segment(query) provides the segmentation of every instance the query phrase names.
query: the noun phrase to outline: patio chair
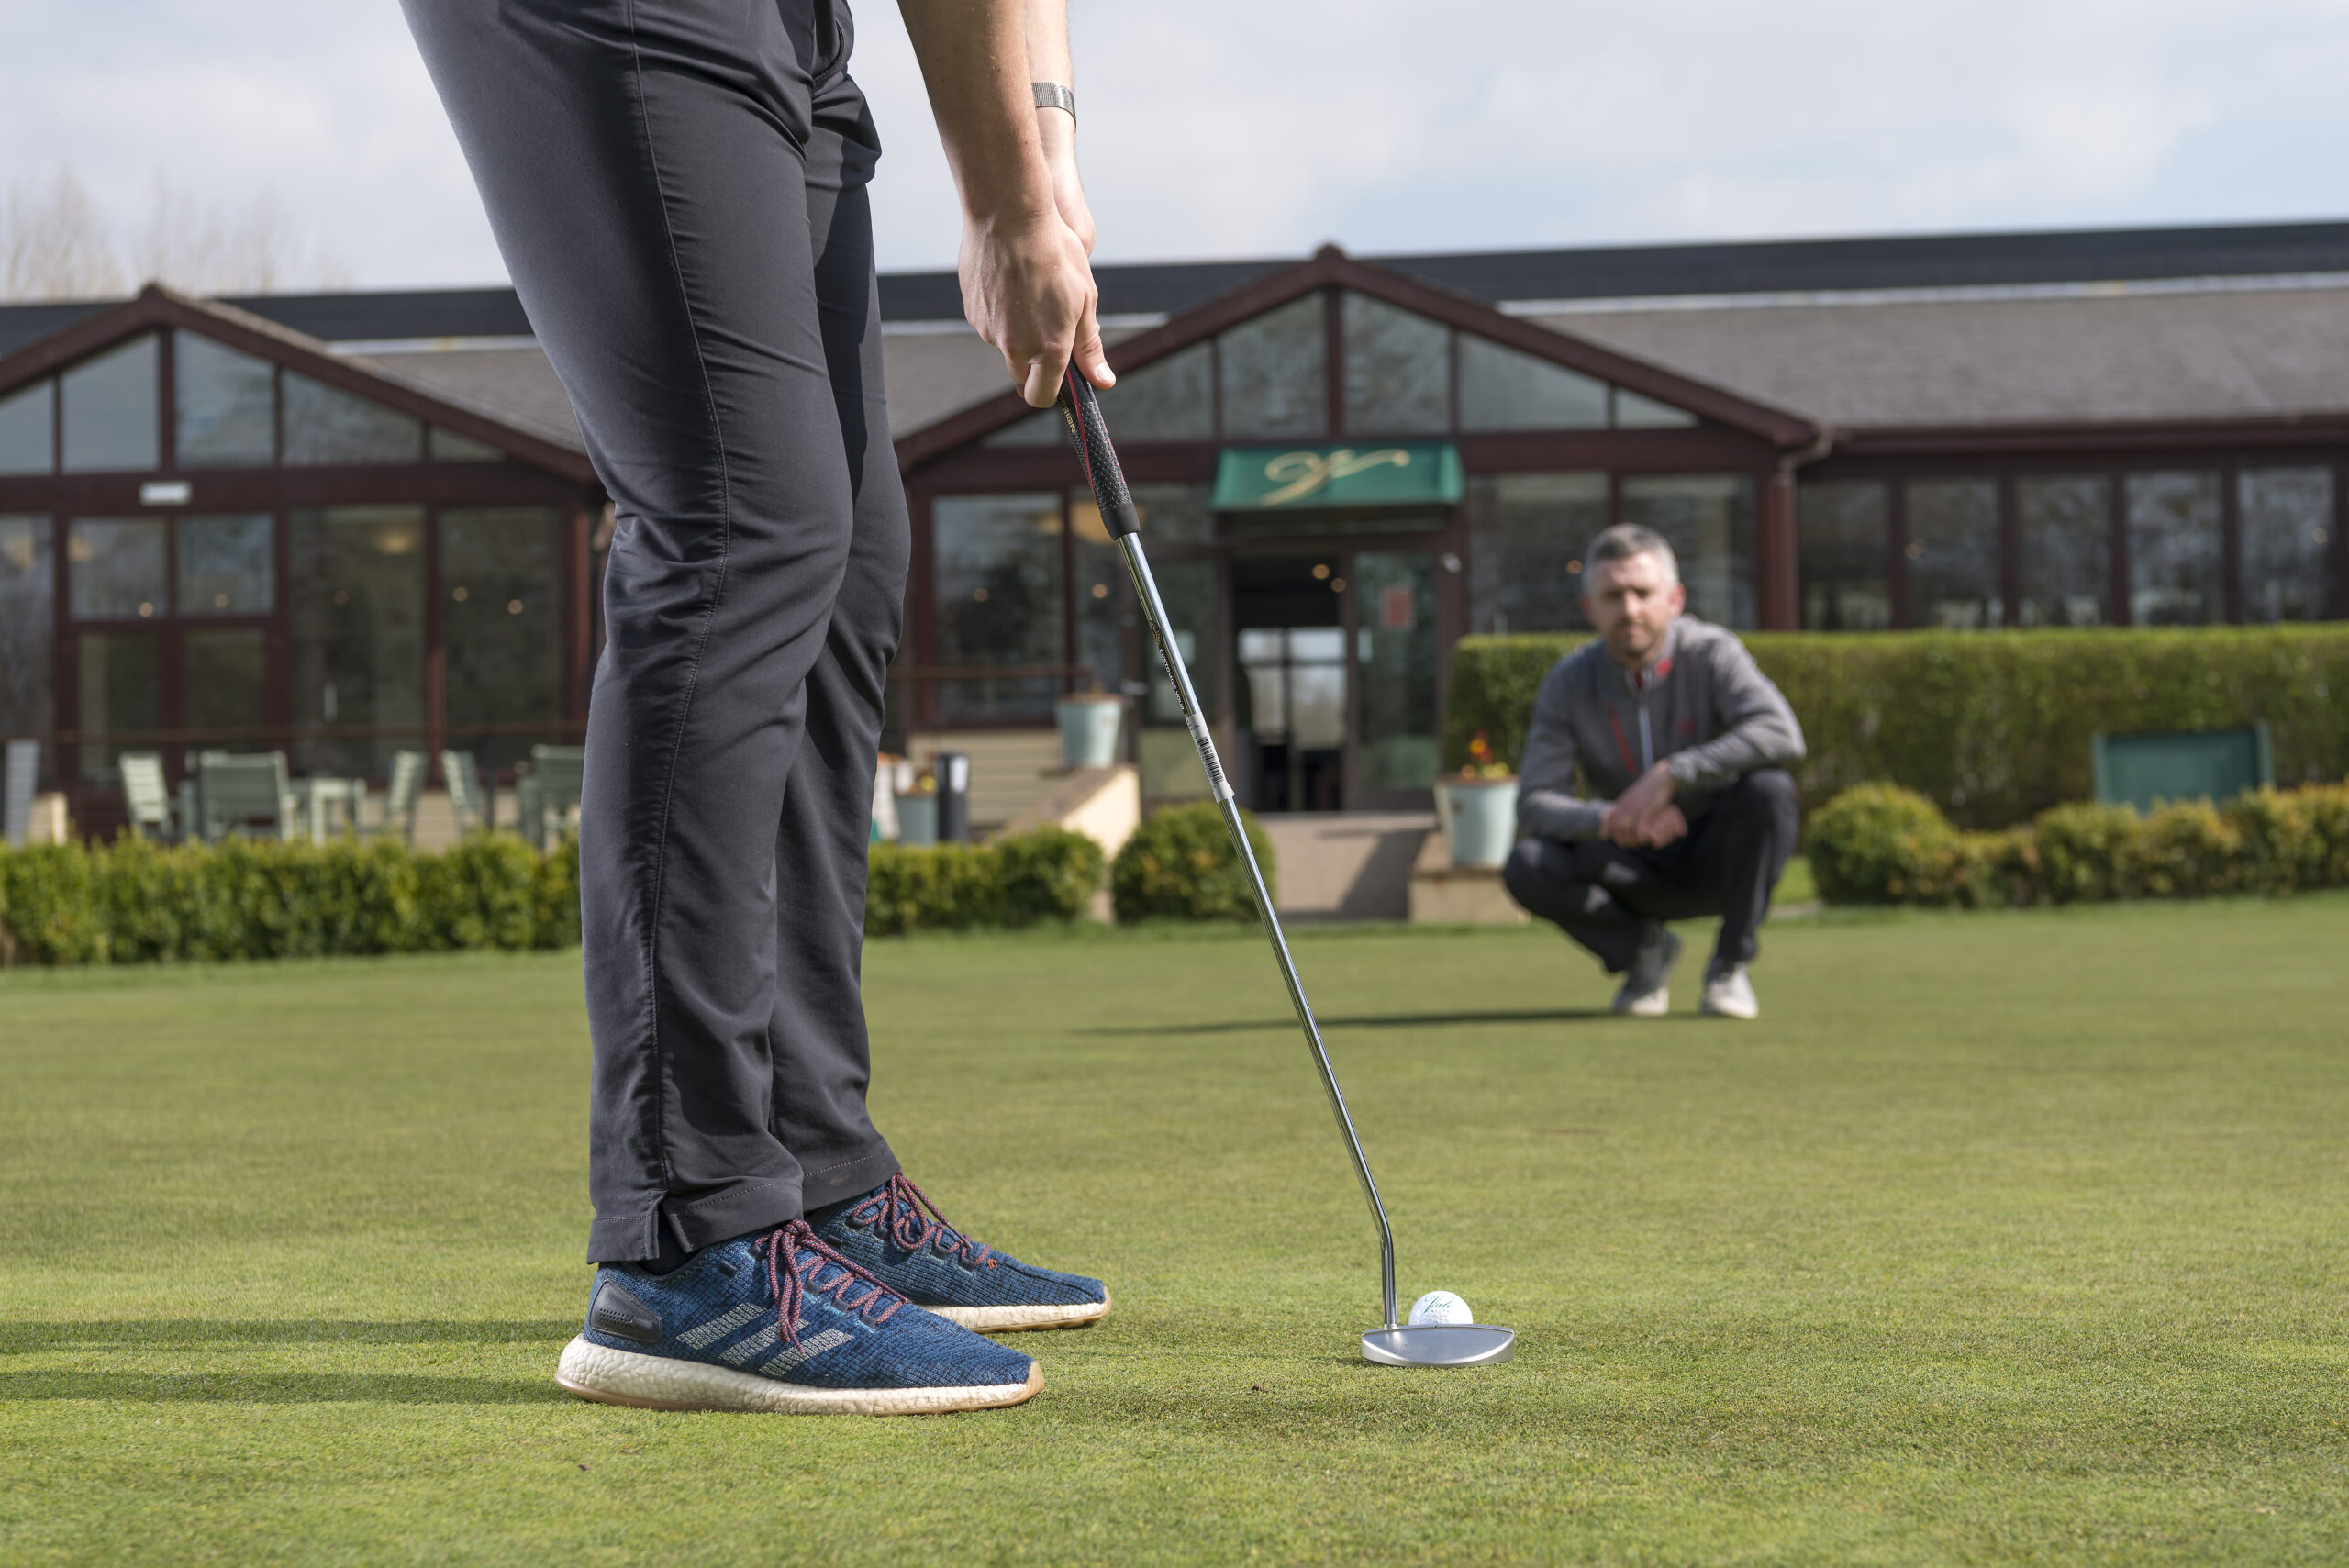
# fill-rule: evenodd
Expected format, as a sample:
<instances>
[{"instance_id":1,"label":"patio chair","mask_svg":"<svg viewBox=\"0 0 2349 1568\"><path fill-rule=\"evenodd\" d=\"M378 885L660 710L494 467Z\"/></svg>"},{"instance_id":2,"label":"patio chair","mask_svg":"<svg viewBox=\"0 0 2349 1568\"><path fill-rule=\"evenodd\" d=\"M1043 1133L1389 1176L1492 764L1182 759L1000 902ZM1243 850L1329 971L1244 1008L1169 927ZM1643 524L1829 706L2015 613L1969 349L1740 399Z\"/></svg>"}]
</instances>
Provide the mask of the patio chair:
<instances>
[{"instance_id":1,"label":"patio chair","mask_svg":"<svg viewBox=\"0 0 2349 1568\"><path fill-rule=\"evenodd\" d=\"M442 770L460 836L489 829L494 824L494 798L484 790L473 754L468 751L442 750L441 760Z\"/></svg>"},{"instance_id":2,"label":"patio chair","mask_svg":"<svg viewBox=\"0 0 2349 1568\"><path fill-rule=\"evenodd\" d=\"M167 786L161 754L125 752L118 759L131 825L139 836L167 843L177 840L183 825L176 823L173 799Z\"/></svg>"},{"instance_id":3,"label":"patio chair","mask_svg":"<svg viewBox=\"0 0 2349 1568\"><path fill-rule=\"evenodd\" d=\"M552 831L559 831L569 813L580 802L584 768L584 747L533 745L530 771L518 782L518 803L520 829L535 847L543 851Z\"/></svg>"},{"instance_id":4,"label":"patio chair","mask_svg":"<svg viewBox=\"0 0 2349 1568\"><path fill-rule=\"evenodd\" d=\"M295 835L297 812L285 754L282 751L244 754L207 751L199 754L197 765L197 798L202 837L206 842L217 842L233 835L288 840Z\"/></svg>"},{"instance_id":5,"label":"patio chair","mask_svg":"<svg viewBox=\"0 0 2349 1568\"><path fill-rule=\"evenodd\" d=\"M383 815L374 830L382 834L397 829L406 842L413 844L416 833L418 802L427 771L427 755L420 751L404 750L394 751Z\"/></svg>"}]
</instances>

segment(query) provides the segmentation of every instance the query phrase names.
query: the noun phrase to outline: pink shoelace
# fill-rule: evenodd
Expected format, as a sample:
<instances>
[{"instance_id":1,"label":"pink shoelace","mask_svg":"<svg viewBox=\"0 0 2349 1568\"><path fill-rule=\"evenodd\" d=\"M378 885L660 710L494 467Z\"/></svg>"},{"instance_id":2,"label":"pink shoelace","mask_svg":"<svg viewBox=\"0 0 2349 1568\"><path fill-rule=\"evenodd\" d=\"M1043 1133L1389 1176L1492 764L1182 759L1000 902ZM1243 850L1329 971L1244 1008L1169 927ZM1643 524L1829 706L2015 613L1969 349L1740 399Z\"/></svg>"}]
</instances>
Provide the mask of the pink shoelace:
<instances>
[{"instance_id":1,"label":"pink shoelace","mask_svg":"<svg viewBox=\"0 0 2349 1568\"><path fill-rule=\"evenodd\" d=\"M777 1325L783 1339L795 1347L798 1345L803 1305L808 1295L831 1296L844 1310L859 1312L876 1326L886 1322L906 1302L873 1275L821 1240L804 1219L795 1219L760 1237L753 1245L765 1254L770 1288L777 1308ZM828 1262L841 1271L826 1283L818 1278ZM868 1287L852 1296L851 1286L861 1280Z\"/></svg>"},{"instance_id":2,"label":"pink shoelace","mask_svg":"<svg viewBox=\"0 0 2349 1568\"><path fill-rule=\"evenodd\" d=\"M862 1202L848 1217L851 1224L873 1227L885 1232L903 1250L913 1252L927 1245L971 1268L997 1266L994 1251L955 1230L936 1206L902 1173L892 1175L883 1186Z\"/></svg>"}]
</instances>

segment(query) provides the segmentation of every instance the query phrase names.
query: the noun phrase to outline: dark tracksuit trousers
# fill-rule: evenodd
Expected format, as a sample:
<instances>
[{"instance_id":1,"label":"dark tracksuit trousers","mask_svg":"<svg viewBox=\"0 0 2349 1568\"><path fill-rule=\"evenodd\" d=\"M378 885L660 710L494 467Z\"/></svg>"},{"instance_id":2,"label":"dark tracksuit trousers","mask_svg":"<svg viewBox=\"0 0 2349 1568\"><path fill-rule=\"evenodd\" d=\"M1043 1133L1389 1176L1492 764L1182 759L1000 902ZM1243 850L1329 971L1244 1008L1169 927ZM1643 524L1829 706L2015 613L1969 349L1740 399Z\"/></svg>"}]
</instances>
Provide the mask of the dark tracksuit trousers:
<instances>
[{"instance_id":1,"label":"dark tracksuit trousers","mask_svg":"<svg viewBox=\"0 0 2349 1568\"><path fill-rule=\"evenodd\" d=\"M1717 965L1748 962L1758 953L1757 935L1772 893L1796 844L1798 824L1796 787L1788 773L1764 767L1745 773L1716 794L1684 838L1659 848L1627 848L1598 839L1564 841L1531 838L1519 842L1503 869L1505 886L1531 914L1553 921L1616 973L1626 970L1651 923L1719 915L1721 919L1713 961Z\"/></svg>"},{"instance_id":2,"label":"dark tracksuit trousers","mask_svg":"<svg viewBox=\"0 0 2349 1568\"><path fill-rule=\"evenodd\" d=\"M567 391L617 518L604 588L607 641L593 684L580 837L585 986L594 1051L591 1129L592 1260L651 1259L662 1224L688 1249L771 1226L877 1185L898 1167L865 1112L868 1055L859 978L869 812L886 666L899 639L910 535L885 415L867 186L880 149L862 95L845 72L852 25L839 0L404 0L409 22L479 187L499 247L539 339Z\"/></svg>"}]
</instances>

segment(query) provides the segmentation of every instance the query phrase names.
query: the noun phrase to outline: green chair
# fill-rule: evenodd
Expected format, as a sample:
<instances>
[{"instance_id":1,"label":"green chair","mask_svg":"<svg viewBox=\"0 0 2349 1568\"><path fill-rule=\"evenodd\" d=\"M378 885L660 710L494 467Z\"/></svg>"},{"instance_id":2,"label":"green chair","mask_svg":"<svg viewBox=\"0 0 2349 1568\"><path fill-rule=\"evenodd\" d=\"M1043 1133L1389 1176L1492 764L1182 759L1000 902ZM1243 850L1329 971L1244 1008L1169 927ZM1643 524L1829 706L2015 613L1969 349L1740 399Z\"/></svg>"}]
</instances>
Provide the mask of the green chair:
<instances>
[{"instance_id":1,"label":"green chair","mask_svg":"<svg viewBox=\"0 0 2349 1568\"><path fill-rule=\"evenodd\" d=\"M473 754L470 751L442 750L441 756L442 770L460 836L489 830L494 825L494 796L484 789Z\"/></svg>"},{"instance_id":2,"label":"green chair","mask_svg":"<svg viewBox=\"0 0 2349 1568\"><path fill-rule=\"evenodd\" d=\"M584 771L584 748L540 744L532 746L530 769L518 783L518 801L520 829L534 846L543 851L553 832L559 831L570 810L580 802Z\"/></svg>"},{"instance_id":3,"label":"green chair","mask_svg":"<svg viewBox=\"0 0 2349 1568\"><path fill-rule=\"evenodd\" d=\"M124 752L118 759L131 825L139 836L167 843L174 842L180 835L182 826L174 820L175 813L160 754Z\"/></svg>"},{"instance_id":4,"label":"green chair","mask_svg":"<svg viewBox=\"0 0 2349 1568\"><path fill-rule=\"evenodd\" d=\"M384 834L397 828L406 842L414 844L418 803L427 772L427 755L420 751L402 750L394 753L383 813L374 831Z\"/></svg>"},{"instance_id":5,"label":"green chair","mask_svg":"<svg viewBox=\"0 0 2349 1568\"><path fill-rule=\"evenodd\" d=\"M2097 733L2092 741L2096 797L2100 804L2130 804L2143 813L2161 802L2210 801L2219 804L2248 791L2274 785L2274 771L2268 726L2261 722L2239 728L2212 731L2111 735Z\"/></svg>"},{"instance_id":6,"label":"green chair","mask_svg":"<svg viewBox=\"0 0 2349 1568\"><path fill-rule=\"evenodd\" d=\"M297 813L285 754L282 751L247 754L207 751L199 754L197 765L197 804L202 839L216 843L234 835L287 840L294 836Z\"/></svg>"}]
</instances>

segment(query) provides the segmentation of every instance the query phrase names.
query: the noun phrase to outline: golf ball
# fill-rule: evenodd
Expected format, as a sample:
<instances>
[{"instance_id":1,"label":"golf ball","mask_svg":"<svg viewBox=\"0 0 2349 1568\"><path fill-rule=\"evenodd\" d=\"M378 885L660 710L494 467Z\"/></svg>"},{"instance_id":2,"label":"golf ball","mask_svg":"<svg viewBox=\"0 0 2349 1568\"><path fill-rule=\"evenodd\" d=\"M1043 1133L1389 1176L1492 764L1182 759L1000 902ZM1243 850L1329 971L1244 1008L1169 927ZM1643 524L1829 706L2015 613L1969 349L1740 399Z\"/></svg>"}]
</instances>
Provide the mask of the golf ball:
<instances>
[{"instance_id":1,"label":"golf ball","mask_svg":"<svg viewBox=\"0 0 2349 1568\"><path fill-rule=\"evenodd\" d=\"M1474 1322L1473 1313L1466 1303L1458 1296L1448 1291L1438 1290L1426 1293L1412 1305L1408 1320L1410 1326L1470 1324Z\"/></svg>"}]
</instances>

